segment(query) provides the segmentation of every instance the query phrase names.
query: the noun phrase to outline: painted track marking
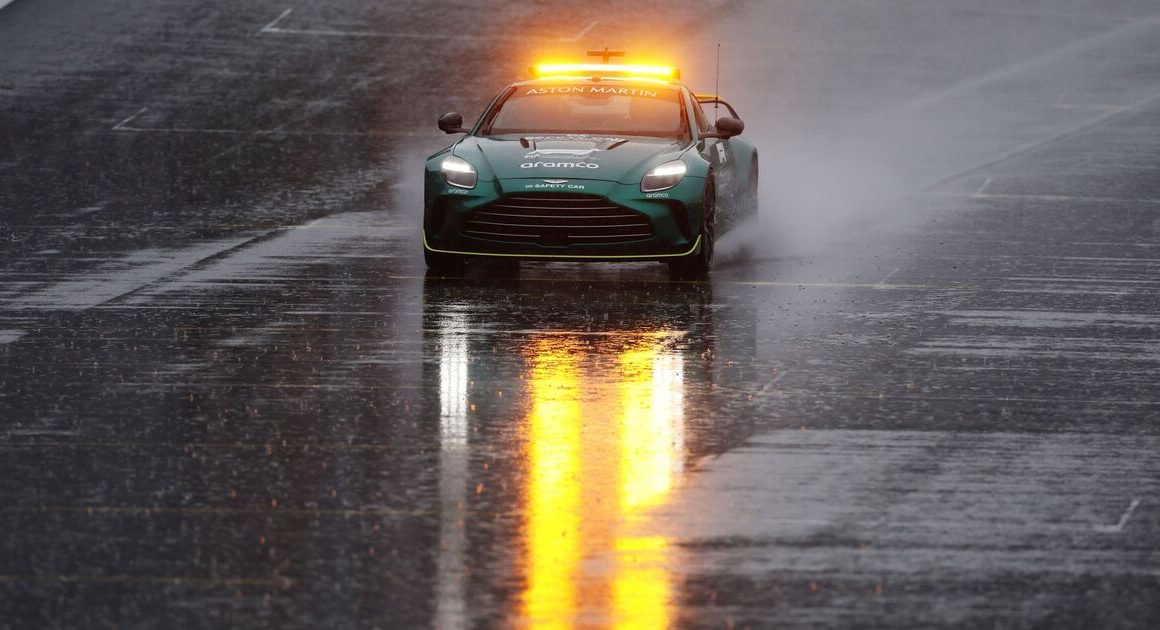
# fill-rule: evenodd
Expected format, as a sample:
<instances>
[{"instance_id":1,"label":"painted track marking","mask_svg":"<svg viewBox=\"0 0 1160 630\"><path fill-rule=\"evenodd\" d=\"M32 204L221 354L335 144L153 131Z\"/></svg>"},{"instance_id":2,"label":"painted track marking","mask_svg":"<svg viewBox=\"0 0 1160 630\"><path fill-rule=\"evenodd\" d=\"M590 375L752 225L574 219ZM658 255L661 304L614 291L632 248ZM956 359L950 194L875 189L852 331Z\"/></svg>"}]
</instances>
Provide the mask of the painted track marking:
<instances>
[{"instance_id":1,"label":"painted track marking","mask_svg":"<svg viewBox=\"0 0 1160 630\"><path fill-rule=\"evenodd\" d=\"M1141 501L1137 498L1133 498L1125 512L1121 516L1118 522L1114 525L1094 525L1093 529L1100 533L1122 533L1124 528L1139 505Z\"/></svg>"},{"instance_id":2,"label":"painted track marking","mask_svg":"<svg viewBox=\"0 0 1160 630\"><path fill-rule=\"evenodd\" d=\"M882 287L900 271L900 267L894 267L891 271L882 278L879 282L875 283L874 287Z\"/></svg>"},{"instance_id":3,"label":"painted track marking","mask_svg":"<svg viewBox=\"0 0 1160 630\"><path fill-rule=\"evenodd\" d=\"M291 8L284 11L271 22L259 30L259 34L280 34L307 35L323 37L384 38L452 41L450 40L481 41L514 41L525 42L529 40L577 42L597 26L598 20L591 21L577 33L569 37L546 37L508 36L500 35L490 36L457 34L449 35L426 33L356 30L344 30L324 28L284 28L276 26L294 10Z\"/></svg>"},{"instance_id":4,"label":"painted track marking","mask_svg":"<svg viewBox=\"0 0 1160 630\"><path fill-rule=\"evenodd\" d=\"M363 132L321 131L309 131L278 129L252 130L232 128L167 127L145 127L131 126L129 124L151 108L144 107L110 128L112 131L127 132L151 133L202 134L233 135L276 135L299 136L348 137L426 137L433 134L426 130L389 129Z\"/></svg>"},{"instance_id":5,"label":"painted track marking","mask_svg":"<svg viewBox=\"0 0 1160 630\"><path fill-rule=\"evenodd\" d=\"M13 343L21 338L25 336L26 332L18 329L0 329L0 345L3 345Z\"/></svg>"},{"instance_id":6,"label":"painted track marking","mask_svg":"<svg viewBox=\"0 0 1160 630\"><path fill-rule=\"evenodd\" d=\"M276 32L275 28L278 23L290 14L294 10L291 8L287 8L272 21L262 28L259 32Z\"/></svg>"},{"instance_id":7,"label":"painted track marking","mask_svg":"<svg viewBox=\"0 0 1160 630\"><path fill-rule=\"evenodd\" d=\"M1150 198L1108 197L1071 195L1039 194L989 193L969 193L929 191L913 195L919 197L933 197L1009 201L1062 202L1076 202L1100 204L1113 204L1118 203L1131 204L1135 203L1155 205L1160 203L1160 199Z\"/></svg>"},{"instance_id":8,"label":"painted track marking","mask_svg":"<svg viewBox=\"0 0 1160 630\"><path fill-rule=\"evenodd\" d=\"M1015 78L1022 74L1035 72L1071 57L1093 51L1106 44L1145 32L1160 22L1160 14L1155 14L1150 16L1133 20L1117 28L1100 32L1049 50L1037 55L957 82L937 91L910 100L892 108L891 112L919 110L950 99L961 97L980 87L1001 81Z\"/></svg>"},{"instance_id":9,"label":"painted track marking","mask_svg":"<svg viewBox=\"0 0 1160 630\"><path fill-rule=\"evenodd\" d=\"M123 130L129 130L134 131L138 129L127 127L128 124L149 109L148 107L143 107L135 113L126 118L112 127L112 130L118 131Z\"/></svg>"},{"instance_id":10,"label":"painted track marking","mask_svg":"<svg viewBox=\"0 0 1160 630\"><path fill-rule=\"evenodd\" d=\"M1008 150L984 159L935 180L924 187L921 192L929 192L941 186L964 176L1001 163L1048 145L1064 140L1070 139L1099 126L1106 122L1129 113L1134 113L1160 99L1160 94L1153 94L1132 104L1107 111L1097 116L1080 122L1059 132L1040 139L1032 140Z\"/></svg>"}]
</instances>

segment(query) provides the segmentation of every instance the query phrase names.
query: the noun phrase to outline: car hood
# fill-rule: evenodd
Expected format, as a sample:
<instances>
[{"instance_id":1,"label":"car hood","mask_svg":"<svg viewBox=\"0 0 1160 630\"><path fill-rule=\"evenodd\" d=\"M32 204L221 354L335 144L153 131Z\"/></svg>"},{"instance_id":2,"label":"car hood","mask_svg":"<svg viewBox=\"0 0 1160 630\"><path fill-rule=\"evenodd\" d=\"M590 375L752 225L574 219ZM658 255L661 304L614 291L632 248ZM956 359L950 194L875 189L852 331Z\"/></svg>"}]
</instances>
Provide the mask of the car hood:
<instances>
[{"instance_id":1,"label":"car hood","mask_svg":"<svg viewBox=\"0 0 1160 630\"><path fill-rule=\"evenodd\" d=\"M584 179L625 182L639 181L645 170L655 163L679 157L681 146L674 140L658 138L624 136L583 136L508 136L492 138L466 137L454 150L454 154L480 166L480 177L487 179L485 169L497 179L534 178Z\"/></svg>"}]
</instances>

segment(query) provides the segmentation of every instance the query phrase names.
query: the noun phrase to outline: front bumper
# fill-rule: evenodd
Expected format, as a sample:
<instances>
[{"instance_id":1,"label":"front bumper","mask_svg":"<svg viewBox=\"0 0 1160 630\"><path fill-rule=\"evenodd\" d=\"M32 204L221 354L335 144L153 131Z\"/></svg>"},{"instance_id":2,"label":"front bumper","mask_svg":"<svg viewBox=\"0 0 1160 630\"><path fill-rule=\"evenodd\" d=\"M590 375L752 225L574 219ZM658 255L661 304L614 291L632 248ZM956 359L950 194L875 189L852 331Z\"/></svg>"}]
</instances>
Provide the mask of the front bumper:
<instances>
[{"instance_id":1,"label":"front bumper","mask_svg":"<svg viewBox=\"0 0 1160 630\"><path fill-rule=\"evenodd\" d=\"M672 189L656 193L640 193L639 186L593 180L570 180L557 184L538 179L519 179L482 182L473 190L449 188L437 174L427 174L423 230L423 246L430 251L460 255L567 260L660 260L693 254L699 245L703 178L688 177Z\"/></svg>"}]
</instances>

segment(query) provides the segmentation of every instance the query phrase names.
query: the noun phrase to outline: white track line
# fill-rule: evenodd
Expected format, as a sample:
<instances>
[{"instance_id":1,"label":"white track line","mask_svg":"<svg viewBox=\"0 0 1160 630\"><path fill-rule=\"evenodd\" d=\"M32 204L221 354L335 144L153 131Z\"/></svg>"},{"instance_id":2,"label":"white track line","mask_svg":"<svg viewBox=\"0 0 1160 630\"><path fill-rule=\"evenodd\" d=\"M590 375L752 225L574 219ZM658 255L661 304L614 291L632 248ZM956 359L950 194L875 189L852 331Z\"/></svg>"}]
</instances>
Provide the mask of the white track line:
<instances>
[{"instance_id":1,"label":"white track line","mask_svg":"<svg viewBox=\"0 0 1160 630\"><path fill-rule=\"evenodd\" d=\"M123 130L137 130L126 126L127 124L148 110L148 107L143 107L135 113L113 126L112 130L118 131Z\"/></svg>"},{"instance_id":2,"label":"white track line","mask_svg":"<svg viewBox=\"0 0 1160 630\"><path fill-rule=\"evenodd\" d=\"M385 38L447 41L452 40L477 41L518 41L525 42L529 40L575 42L581 39L597 26L598 21L592 21L572 37L544 37L463 35L465 34L447 35L427 33L330 29L326 28L283 28L276 26L294 10L286 9L274 20L259 30L259 33L304 35L325 37Z\"/></svg>"},{"instance_id":3,"label":"white track line","mask_svg":"<svg viewBox=\"0 0 1160 630\"><path fill-rule=\"evenodd\" d=\"M215 128L189 128L183 127L153 128L119 127L114 131L146 133L245 135L273 136L277 135L294 136L351 137L427 137L432 136L433 132L422 130L387 130L363 132L313 131L270 129L249 130L243 129Z\"/></svg>"},{"instance_id":4,"label":"white track line","mask_svg":"<svg viewBox=\"0 0 1160 630\"><path fill-rule=\"evenodd\" d=\"M383 137L423 137L430 136L433 132L416 130L394 129L360 132L322 131L305 131L280 129L258 130L252 130L229 128L162 127L135 127L128 124L150 109L145 107L111 127L111 131L147 133L172 133L234 135L275 135L298 136L351 137L362 137L366 136Z\"/></svg>"},{"instance_id":5,"label":"white track line","mask_svg":"<svg viewBox=\"0 0 1160 630\"><path fill-rule=\"evenodd\" d=\"M885 275L879 282L875 283L874 287L881 287L885 286L887 281L888 281L892 278L900 271L900 267L894 267L892 271Z\"/></svg>"},{"instance_id":6,"label":"white track line","mask_svg":"<svg viewBox=\"0 0 1160 630\"><path fill-rule=\"evenodd\" d=\"M14 0L0 0L0 9L2 9L13 1Z\"/></svg>"},{"instance_id":7,"label":"white track line","mask_svg":"<svg viewBox=\"0 0 1160 630\"><path fill-rule=\"evenodd\" d=\"M594 20L590 22L589 21L588 25L575 35L570 38L565 39L564 41L569 41L573 42L577 41L589 33L592 29L596 27L598 22Z\"/></svg>"},{"instance_id":8,"label":"white track line","mask_svg":"<svg viewBox=\"0 0 1160 630\"><path fill-rule=\"evenodd\" d=\"M1006 161L1044 146L1074 137L1119 116L1141 109L1160 99L1160 94L1154 94L1130 105L1109 110L1099 115L1081 122L1048 137L1032 140L999 154L989 157L937 179L923 187L923 192L928 192L940 186L980 170Z\"/></svg>"},{"instance_id":9,"label":"white track line","mask_svg":"<svg viewBox=\"0 0 1160 630\"><path fill-rule=\"evenodd\" d=\"M1139 34L1148 30L1160 23L1160 13L1134 20L1120 27L1097 33L1093 35L1053 49L1027 59L1001 67L991 71L962 80L940 90L907 101L892 109L892 113L922 109L937 103L962 96L981 86L1015 78L1022 74L1037 71L1071 57L1095 50L1099 47L1125 37Z\"/></svg>"},{"instance_id":10,"label":"white track line","mask_svg":"<svg viewBox=\"0 0 1160 630\"><path fill-rule=\"evenodd\" d=\"M775 386L790 370L780 369L777 373L758 393L759 396L763 396L767 394L769 390Z\"/></svg>"},{"instance_id":11,"label":"white track line","mask_svg":"<svg viewBox=\"0 0 1160 630\"><path fill-rule=\"evenodd\" d=\"M1140 503L1139 498L1133 498L1128 507L1119 520L1116 525L1097 525L1093 526L1094 530L1100 533L1122 533L1129 520Z\"/></svg>"},{"instance_id":12,"label":"white track line","mask_svg":"<svg viewBox=\"0 0 1160 630\"><path fill-rule=\"evenodd\" d=\"M26 331L15 329L0 329L0 345L12 343L18 340L22 337L26 335ZM5 0L0 0L1 3Z\"/></svg>"},{"instance_id":13,"label":"white track line","mask_svg":"<svg viewBox=\"0 0 1160 630\"><path fill-rule=\"evenodd\" d=\"M1150 198L1107 197L1064 195L1040 194L977 193L947 192L930 192L916 193L916 197L934 197L967 199L1025 201L1058 202L1076 202L1106 204L1160 204L1160 199Z\"/></svg>"},{"instance_id":14,"label":"white track line","mask_svg":"<svg viewBox=\"0 0 1160 630\"><path fill-rule=\"evenodd\" d=\"M292 8L288 8L282 12L279 16L260 30L260 32L274 32L276 24L289 15L293 10Z\"/></svg>"}]
</instances>

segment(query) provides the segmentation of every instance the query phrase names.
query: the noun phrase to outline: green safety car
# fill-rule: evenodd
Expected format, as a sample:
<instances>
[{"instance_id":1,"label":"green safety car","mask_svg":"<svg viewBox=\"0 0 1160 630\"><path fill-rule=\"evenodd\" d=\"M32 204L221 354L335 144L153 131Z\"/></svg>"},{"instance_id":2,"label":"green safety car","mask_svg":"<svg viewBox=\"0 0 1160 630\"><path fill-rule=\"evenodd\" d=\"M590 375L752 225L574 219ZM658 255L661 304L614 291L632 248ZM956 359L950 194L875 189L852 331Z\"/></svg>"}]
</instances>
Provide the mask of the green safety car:
<instances>
[{"instance_id":1,"label":"green safety car","mask_svg":"<svg viewBox=\"0 0 1160 630\"><path fill-rule=\"evenodd\" d=\"M536 78L507 86L496 96L472 128L463 128L462 116L454 112L439 117L440 130L467 135L427 160L422 238L426 264L433 269L454 270L473 257L583 261L664 261L678 275L700 275L710 271L717 236L757 213L758 157L755 147L740 136L744 126L733 108L715 95L697 95L679 82L679 72L672 68L608 63L603 63L533 67ZM710 104L728 116L709 117L701 105Z\"/></svg>"}]
</instances>

